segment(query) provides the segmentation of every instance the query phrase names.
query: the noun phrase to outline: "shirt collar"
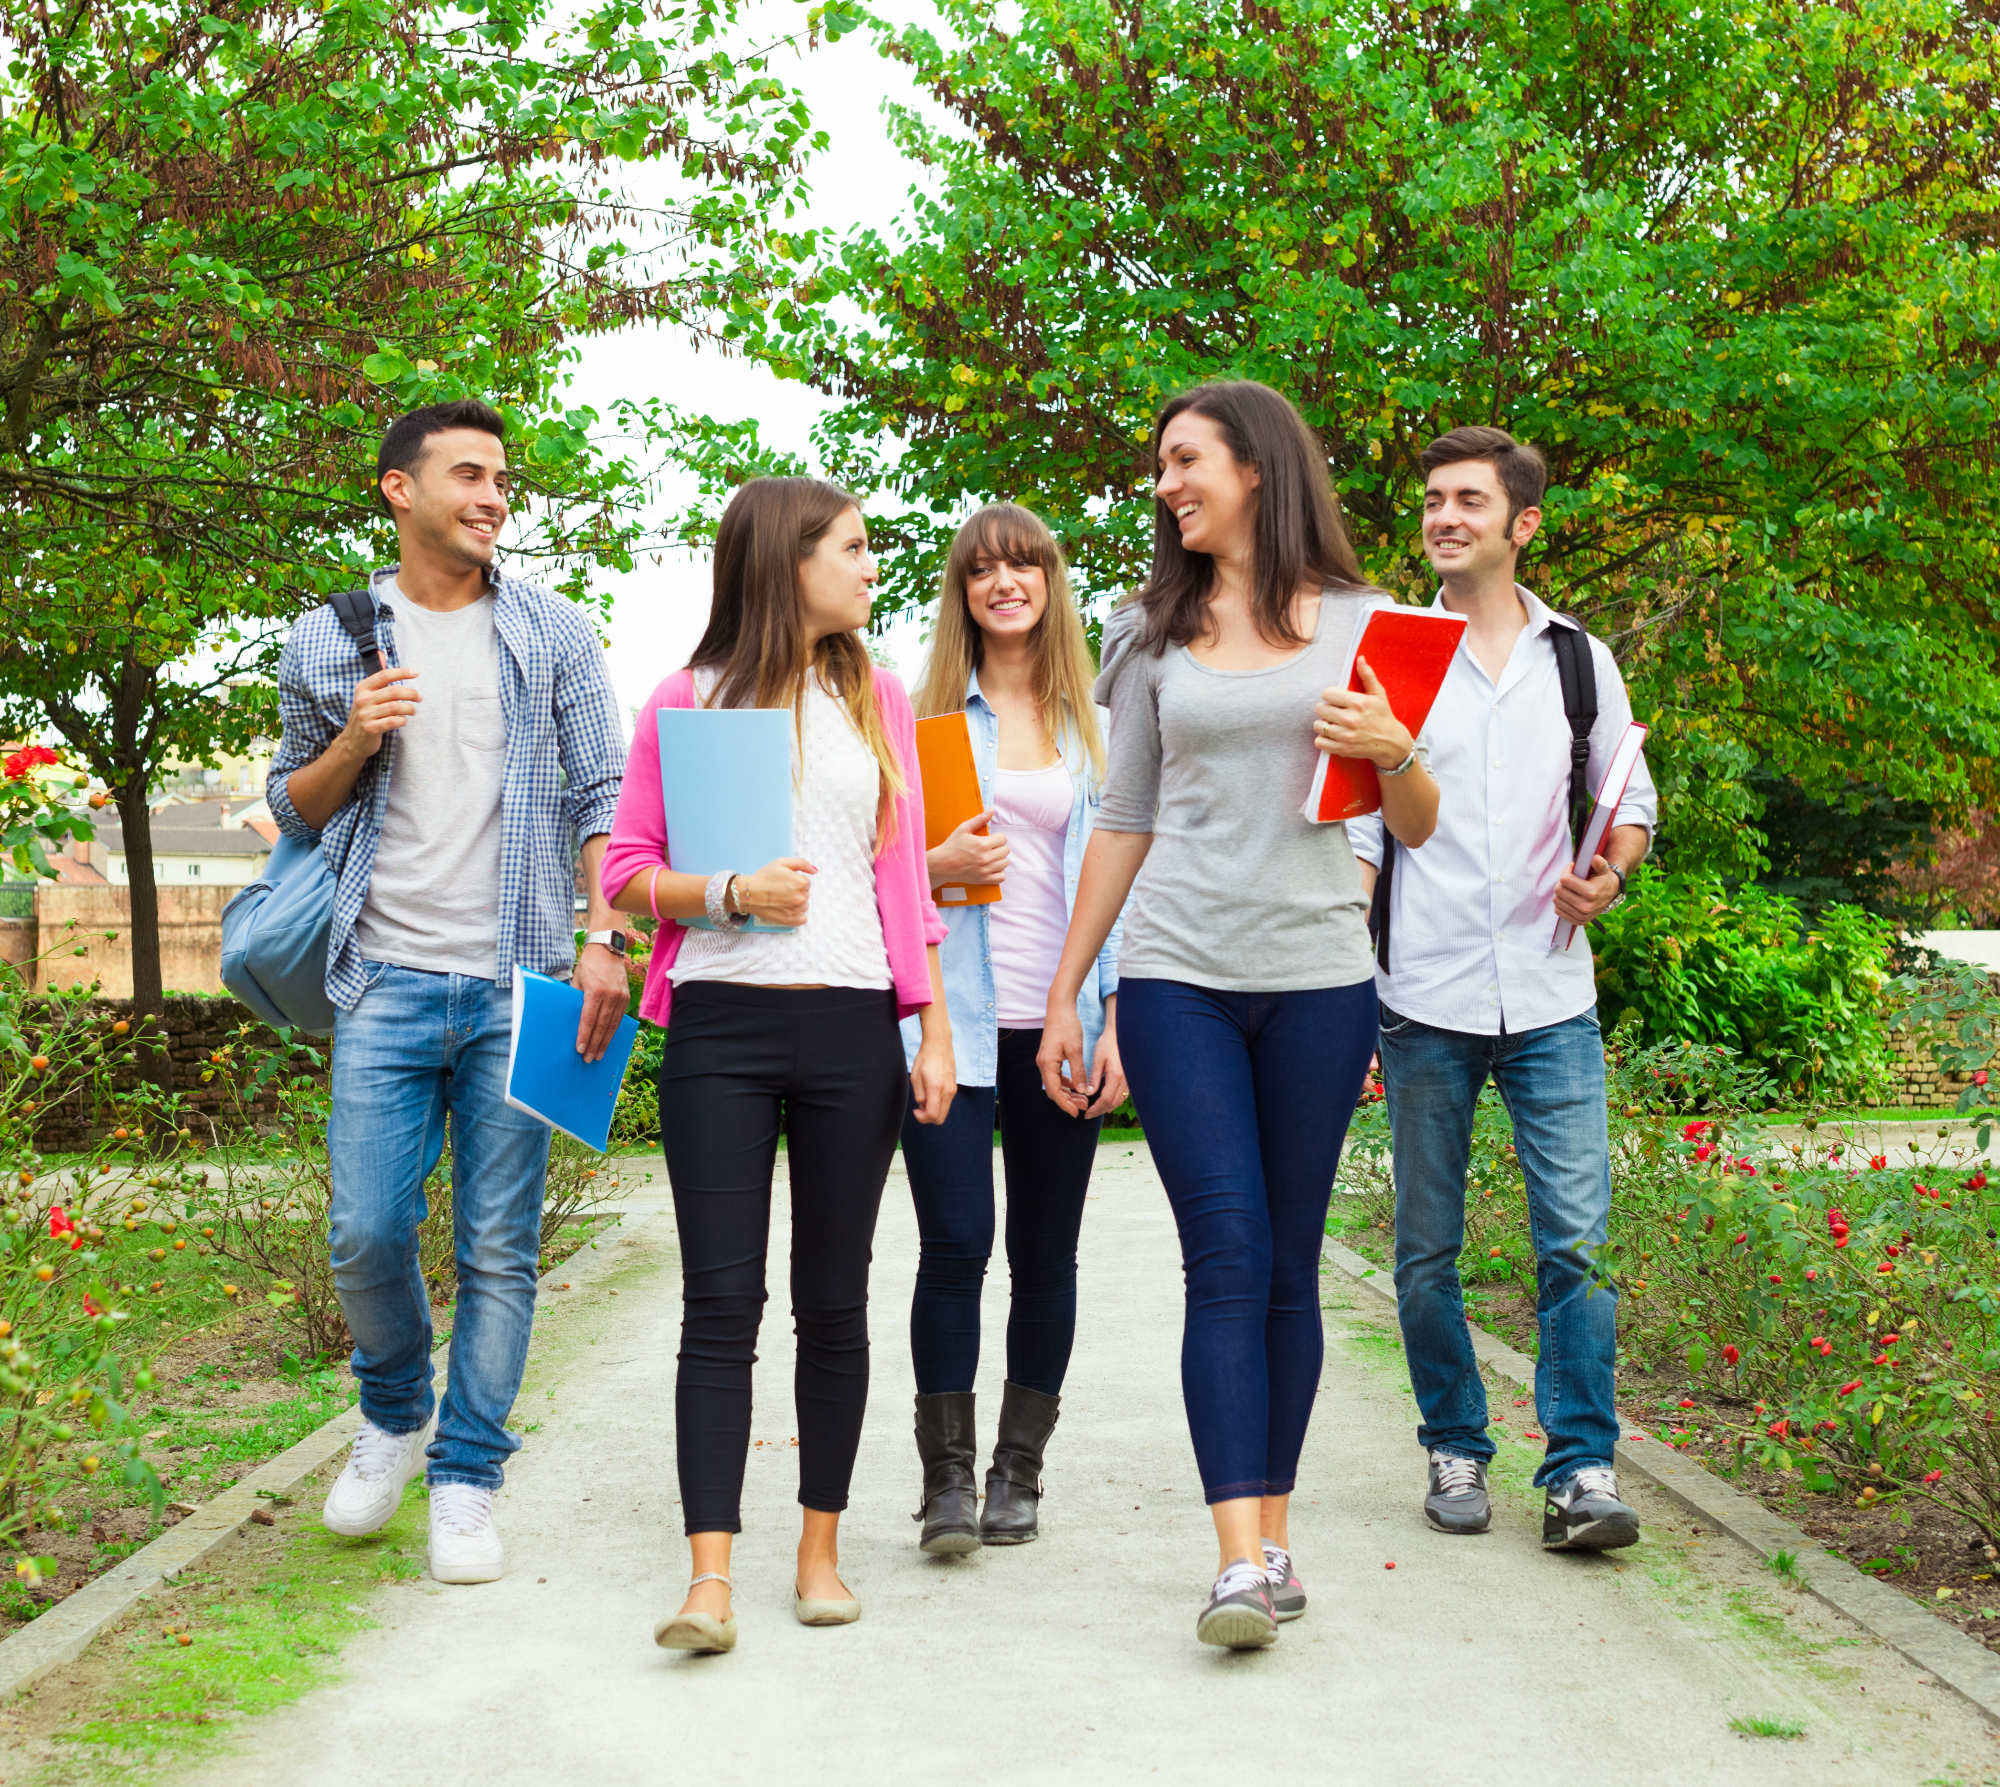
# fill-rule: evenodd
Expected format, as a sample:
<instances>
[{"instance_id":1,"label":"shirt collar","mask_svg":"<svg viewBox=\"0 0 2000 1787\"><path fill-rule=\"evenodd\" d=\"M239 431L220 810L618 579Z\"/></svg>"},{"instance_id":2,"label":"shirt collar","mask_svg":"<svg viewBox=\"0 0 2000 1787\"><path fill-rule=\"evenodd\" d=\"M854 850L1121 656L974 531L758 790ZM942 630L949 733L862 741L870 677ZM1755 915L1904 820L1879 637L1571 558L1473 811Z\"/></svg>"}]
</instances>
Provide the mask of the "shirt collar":
<instances>
[{"instance_id":1,"label":"shirt collar","mask_svg":"<svg viewBox=\"0 0 2000 1787\"><path fill-rule=\"evenodd\" d=\"M980 689L976 666L969 672L966 690L965 700L968 707L976 700L983 706L991 706L986 701Z\"/></svg>"},{"instance_id":2,"label":"shirt collar","mask_svg":"<svg viewBox=\"0 0 2000 1787\"><path fill-rule=\"evenodd\" d=\"M382 587L384 583L396 579L400 571L400 563L374 569L370 572L369 587L378 602L382 601ZM496 562L483 567L483 581L486 592L497 595L501 593L502 575Z\"/></svg>"},{"instance_id":3,"label":"shirt collar","mask_svg":"<svg viewBox=\"0 0 2000 1787\"><path fill-rule=\"evenodd\" d=\"M1516 583L1513 590L1522 603L1528 619L1527 631L1531 634L1539 634L1556 625L1580 631L1580 624L1574 618L1557 612L1549 607L1523 585ZM1434 611L1445 611L1444 592L1440 585L1431 605Z\"/></svg>"}]
</instances>

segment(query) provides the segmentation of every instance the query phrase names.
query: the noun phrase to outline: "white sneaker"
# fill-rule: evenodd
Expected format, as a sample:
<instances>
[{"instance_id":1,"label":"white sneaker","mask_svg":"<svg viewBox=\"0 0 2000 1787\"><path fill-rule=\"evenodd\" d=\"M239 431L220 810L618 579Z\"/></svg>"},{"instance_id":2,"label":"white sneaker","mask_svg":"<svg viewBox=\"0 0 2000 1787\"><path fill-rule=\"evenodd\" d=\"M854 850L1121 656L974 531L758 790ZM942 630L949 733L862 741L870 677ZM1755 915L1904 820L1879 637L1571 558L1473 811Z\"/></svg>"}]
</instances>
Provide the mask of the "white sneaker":
<instances>
[{"instance_id":1,"label":"white sneaker","mask_svg":"<svg viewBox=\"0 0 2000 1787\"><path fill-rule=\"evenodd\" d=\"M429 1567L431 1576L442 1583L471 1584L497 1580L504 1572L504 1550L492 1517L493 1491L464 1483L433 1483L430 1489Z\"/></svg>"},{"instance_id":2,"label":"white sneaker","mask_svg":"<svg viewBox=\"0 0 2000 1787\"><path fill-rule=\"evenodd\" d=\"M354 1441L350 1458L328 1495L323 1512L323 1523L327 1531L341 1536L358 1537L377 1532L395 1513L407 1483L424 1469L426 1449L435 1432L436 1412L421 1428L408 1434L390 1434L364 1419Z\"/></svg>"}]
</instances>

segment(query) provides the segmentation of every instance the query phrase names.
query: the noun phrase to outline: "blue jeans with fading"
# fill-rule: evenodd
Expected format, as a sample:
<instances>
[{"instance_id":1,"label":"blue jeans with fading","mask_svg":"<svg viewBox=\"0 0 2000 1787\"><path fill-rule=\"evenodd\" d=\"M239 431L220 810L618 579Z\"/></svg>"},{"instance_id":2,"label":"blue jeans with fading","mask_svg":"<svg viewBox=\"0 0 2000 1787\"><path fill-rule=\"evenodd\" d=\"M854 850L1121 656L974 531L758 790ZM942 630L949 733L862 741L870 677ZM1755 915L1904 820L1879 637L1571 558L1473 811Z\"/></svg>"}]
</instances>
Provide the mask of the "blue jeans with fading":
<instances>
[{"instance_id":1,"label":"blue jeans with fading","mask_svg":"<svg viewBox=\"0 0 2000 1787\"><path fill-rule=\"evenodd\" d=\"M1469 1338L1458 1261L1464 1238L1464 1207L1474 1108L1489 1077L1507 1106L1526 1183L1530 1229L1537 1262L1539 1350L1535 1378L1536 1407L1549 1443L1535 1485L1560 1484L1582 1466L1611 1466L1617 1434L1614 1379L1617 1293L1592 1265L1606 1238L1610 1192L1603 1049L1595 1008L1564 1022L1516 1034L1483 1035L1433 1028L1384 1007L1381 1013L1380 1055L1392 1138L1396 1212L1395 1284L1408 1368L1420 1412L1419 1445L1483 1462L1494 1456L1483 1383Z\"/></svg>"},{"instance_id":2,"label":"blue jeans with fading","mask_svg":"<svg viewBox=\"0 0 2000 1787\"><path fill-rule=\"evenodd\" d=\"M332 1174L331 1249L334 1284L355 1345L352 1360L364 1416L386 1432L409 1433L424 1425L433 1409L431 1306L418 1262L417 1228L427 1212L422 1186L440 1158L449 1114L457 1289L446 1392L428 1457L428 1481L499 1488L505 1459L522 1443L505 1425L521 1383L535 1305L542 1207L552 1131L504 1102L511 1038L511 995L492 980L368 962L366 990L356 1010L339 1014L333 1046L328 1140Z\"/></svg>"},{"instance_id":3,"label":"blue jeans with fading","mask_svg":"<svg viewBox=\"0 0 2000 1787\"><path fill-rule=\"evenodd\" d=\"M1328 1205L1346 1131L1376 1042L1377 999L1373 979L1346 987L1262 992L1223 991L1175 981L1123 978L1119 987L1118 1035L1129 1084L1179 1231L1184 1265L1186 1311L1181 1358L1184 1401L1206 1502L1291 1494L1323 1363L1320 1267Z\"/></svg>"}]
</instances>

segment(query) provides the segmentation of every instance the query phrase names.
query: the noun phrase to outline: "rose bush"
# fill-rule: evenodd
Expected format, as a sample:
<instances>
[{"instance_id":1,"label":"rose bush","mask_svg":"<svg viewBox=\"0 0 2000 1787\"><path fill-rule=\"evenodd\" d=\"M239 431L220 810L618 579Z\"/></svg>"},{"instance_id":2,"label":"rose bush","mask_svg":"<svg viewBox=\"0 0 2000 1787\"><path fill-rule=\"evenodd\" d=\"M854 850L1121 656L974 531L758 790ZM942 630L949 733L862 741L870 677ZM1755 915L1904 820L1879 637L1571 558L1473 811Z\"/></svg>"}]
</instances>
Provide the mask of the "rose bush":
<instances>
[{"instance_id":1,"label":"rose bush","mask_svg":"<svg viewBox=\"0 0 2000 1787\"><path fill-rule=\"evenodd\" d=\"M1810 1488L1876 1506L1901 1496L1929 1498L2000 1536L2000 1185L1952 1124L1917 1142L1885 1147L1860 1126L1812 1120L1783 1132L1758 1117L1776 1090L1762 1070L1726 1047L1683 1043L1624 1050L1615 1038L1608 1064L1613 1193L1609 1238L1594 1265L1619 1295L1620 1362L1686 1382L1681 1408L1696 1408L1759 1462L1802 1473ZM1523 1184L1503 1103L1489 1090L1475 1117L1462 1271L1470 1292L1502 1282L1533 1301L1534 1269ZM1342 1169L1335 1223L1393 1233L1386 1123L1378 1108L1357 1111ZM1669 1414L1660 1437L1673 1444L1687 1435Z\"/></svg>"}]
</instances>

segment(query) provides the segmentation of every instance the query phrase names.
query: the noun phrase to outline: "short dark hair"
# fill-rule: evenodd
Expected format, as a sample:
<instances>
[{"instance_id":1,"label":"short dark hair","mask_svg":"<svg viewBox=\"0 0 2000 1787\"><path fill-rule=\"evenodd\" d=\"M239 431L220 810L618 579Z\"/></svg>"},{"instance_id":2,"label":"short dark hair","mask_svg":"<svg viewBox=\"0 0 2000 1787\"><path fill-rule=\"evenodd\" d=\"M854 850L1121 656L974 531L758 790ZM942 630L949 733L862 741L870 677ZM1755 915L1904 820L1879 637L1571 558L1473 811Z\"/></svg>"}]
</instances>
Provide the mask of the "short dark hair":
<instances>
[{"instance_id":1,"label":"short dark hair","mask_svg":"<svg viewBox=\"0 0 2000 1787\"><path fill-rule=\"evenodd\" d=\"M390 470L413 471L425 455L427 439L436 434L456 429L475 429L504 440L505 421L497 410L479 399L462 399L429 405L396 418L386 430L378 453L375 487L376 498L386 513L393 513L381 493L381 481Z\"/></svg>"},{"instance_id":2,"label":"short dark hair","mask_svg":"<svg viewBox=\"0 0 2000 1787\"><path fill-rule=\"evenodd\" d=\"M1488 426L1468 426L1455 429L1433 440L1420 455L1426 476L1443 466L1478 460L1493 464L1500 483L1509 500L1509 528L1524 508L1540 506L1546 488L1547 468L1541 452L1533 445L1516 439L1504 430Z\"/></svg>"}]
</instances>

